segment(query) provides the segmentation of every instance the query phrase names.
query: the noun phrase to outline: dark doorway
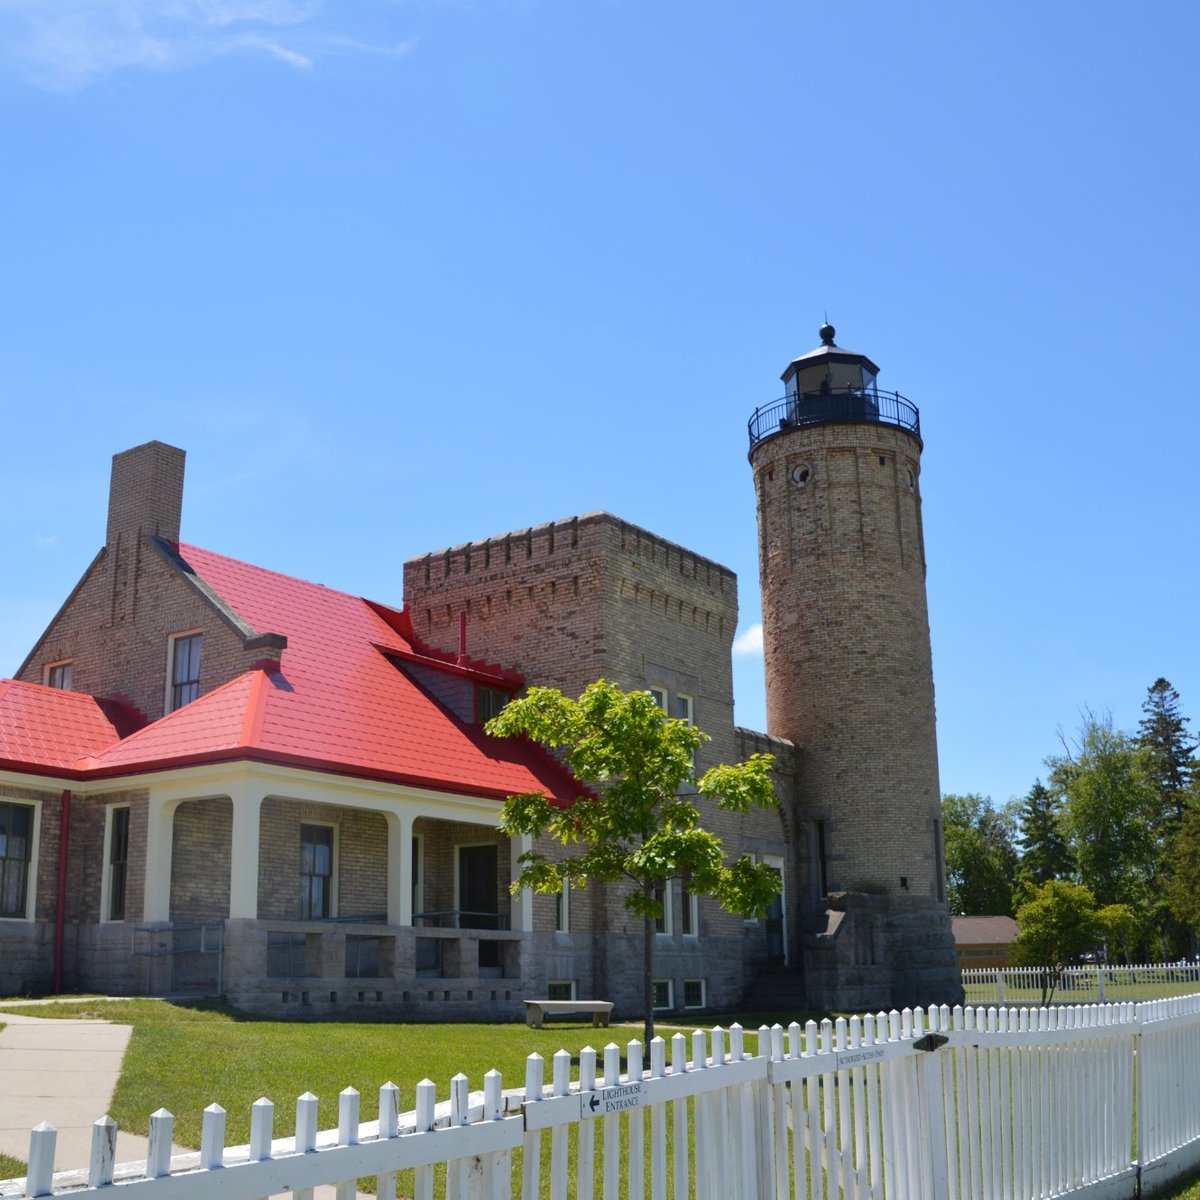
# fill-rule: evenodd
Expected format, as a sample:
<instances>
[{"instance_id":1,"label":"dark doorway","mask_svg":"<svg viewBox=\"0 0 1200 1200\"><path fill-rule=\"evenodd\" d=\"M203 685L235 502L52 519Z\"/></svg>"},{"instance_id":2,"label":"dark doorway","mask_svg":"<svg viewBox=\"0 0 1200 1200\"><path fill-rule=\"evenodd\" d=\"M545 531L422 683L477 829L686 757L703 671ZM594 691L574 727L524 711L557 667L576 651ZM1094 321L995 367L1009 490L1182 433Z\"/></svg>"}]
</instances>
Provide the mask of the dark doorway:
<instances>
[{"instance_id":1,"label":"dark doorway","mask_svg":"<svg viewBox=\"0 0 1200 1200\"><path fill-rule=\"evenodd\" d=\"M765 918L767 961L773 964L782 964L786 962L786 952L784 918L784 901L782 888L773 899L768 907ZM776 871L776 874L781 876L782 872Z\"/></svg>"},{"instance_id":2,"label":"dark doorway","mask_svg":"<svg viewBox=\"0 0 1200 1200\"><path fill-rule=\"evenodd\" d=\"M498 845L460 846L458 852L458 901L460 926L466 928L495 930L500 928L498 896L499 885L498 870ZM500 945L497 941L481 939L479 943L479 965L481 970L493 970L501 966Z\"/></svg>"}]
</instances>

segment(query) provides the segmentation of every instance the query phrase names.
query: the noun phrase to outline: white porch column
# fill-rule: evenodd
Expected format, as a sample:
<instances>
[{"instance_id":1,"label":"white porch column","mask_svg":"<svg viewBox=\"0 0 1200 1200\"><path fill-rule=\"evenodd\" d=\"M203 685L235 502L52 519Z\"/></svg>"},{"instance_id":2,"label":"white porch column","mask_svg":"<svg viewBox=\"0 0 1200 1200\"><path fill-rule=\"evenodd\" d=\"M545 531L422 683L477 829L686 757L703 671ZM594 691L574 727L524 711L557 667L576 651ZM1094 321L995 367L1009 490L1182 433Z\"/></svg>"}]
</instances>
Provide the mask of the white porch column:
<instances>
[{"instance_id":1,"label":"white porch column","mask_svg":"<svg viewBox=\"0 0 1200 1200\"><path fill-rule=\"evenodd\" d=\"M533 932L533 894L531 889L524 888L513 897L511 927L522 932ZM520 856L532 849L532 837L526 834L510 835L510 848L512 879L516 880L523 866L519 861Z\"/></svg>"},{"instance_id":2,"label":"white porch column","mask_svg":"<svg viewBox=\"0 0 1200 1200\"><path fill-rule=\"evenodd\" d=\"M179 801L157 798L152 790L148 798L147 818L147 838L142 920L146 922L164 922L170 920L170 895L174 812Z\"/></svg>"},{"instance_id":3,"label":"white porch column","mask_svg":"<svg viewBox=\"0 0 1200 1200\"><path fill-rule=\"evenodd\" d=\"M262 792L247 785L230 789L233 812L232 817L232 838L230 862L230 918L257 919L257 912L260 833L260 813L263 797Z\"/></svg>"},{"instance_id":4,"label":"white porch column","mask_svg":"<svg viewBox=\"0 0 1200 1200\"><path fill-rule=\"evenodd\" d=\"M413 882L412 873L412 838L414 819L410 814L387 814L388 848L387 889L387 922L391 925L411 926L413 922L412 901Z\"/></svg>"}]
</instances>

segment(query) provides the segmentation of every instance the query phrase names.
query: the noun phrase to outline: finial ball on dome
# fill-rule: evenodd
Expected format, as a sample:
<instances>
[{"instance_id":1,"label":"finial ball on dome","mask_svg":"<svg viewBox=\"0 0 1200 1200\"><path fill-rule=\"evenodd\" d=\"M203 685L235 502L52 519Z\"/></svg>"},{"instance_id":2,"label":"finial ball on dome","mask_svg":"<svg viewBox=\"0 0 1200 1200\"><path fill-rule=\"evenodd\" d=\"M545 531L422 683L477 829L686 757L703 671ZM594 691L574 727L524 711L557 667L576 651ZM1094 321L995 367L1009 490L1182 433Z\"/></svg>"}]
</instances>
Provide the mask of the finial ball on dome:
<instances>
[{"instance_id":1,"label":"finial ball on dome","mask_svg":"<svg viewBox=\"0 0 1200 1200\"><path fill-rule=\"evenodd\" d=\"M836 331L832 325L827 322L819 328L819 335L823 344L828 345L833 345Z\"/></svg>"}]
</instances>

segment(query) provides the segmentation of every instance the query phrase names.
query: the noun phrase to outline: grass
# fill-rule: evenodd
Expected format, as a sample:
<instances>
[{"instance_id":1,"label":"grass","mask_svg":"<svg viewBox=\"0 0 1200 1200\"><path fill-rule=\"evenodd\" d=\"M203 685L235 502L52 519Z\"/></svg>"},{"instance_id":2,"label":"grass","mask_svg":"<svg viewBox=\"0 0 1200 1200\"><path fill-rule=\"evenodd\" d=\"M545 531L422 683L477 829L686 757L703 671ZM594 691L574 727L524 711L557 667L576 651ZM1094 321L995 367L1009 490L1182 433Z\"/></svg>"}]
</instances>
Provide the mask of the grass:
<instances>
[{"instance_id":1,"label":"grass","mask_svg":"<svg viewBox=\"0 0 1200 1200\"><path fill-rule=\"evenodd\" d=\"M40 1006L37 1016L49 1018L89 1017L133 1025L133 1031L110 1113L121 1129L146 1134L150 1112L164 1106L176 1116L175 1142L198 1147L203 1108L214 1101L226 1108L228 1144L248 1142L251 1104L264 1094L276 1103L276 1128L281 1136L291 1128L296 1097L307 1089L319 1097L319 1128L336 1127L338 1093L349 1085L360 1091L363 1121L377 1117L378 1088L389 1079L401 1088L401 1111L412 1108L415 1084L427 1076L436 1083L439 1101L448 1098L450 1077L461 1071L467 1074L473 1091L482 1088L485 1071L499 1069L506 1088L524 1086L526 1056L535 1051L544 1057L546 1083L552 1079L552 1057L560 1048L569 1051L575 1061L571 1075L577 1079L578 1051L588 1044L601 1051L610 1040L622 1046L640 1035L640 1027L622 1026L606 1030L575 1023L553 1023L538 1031L521 1024L399 1024L273 1021L254 1018L221 1007L172 1005L165 1001L135 999L100 1003L77 1001ZM753 1050L757 1038L748 1034L747 1047ZM673 1026L662 1029L665 1037L677 1030Z\"/></svg>"}]
</instances>

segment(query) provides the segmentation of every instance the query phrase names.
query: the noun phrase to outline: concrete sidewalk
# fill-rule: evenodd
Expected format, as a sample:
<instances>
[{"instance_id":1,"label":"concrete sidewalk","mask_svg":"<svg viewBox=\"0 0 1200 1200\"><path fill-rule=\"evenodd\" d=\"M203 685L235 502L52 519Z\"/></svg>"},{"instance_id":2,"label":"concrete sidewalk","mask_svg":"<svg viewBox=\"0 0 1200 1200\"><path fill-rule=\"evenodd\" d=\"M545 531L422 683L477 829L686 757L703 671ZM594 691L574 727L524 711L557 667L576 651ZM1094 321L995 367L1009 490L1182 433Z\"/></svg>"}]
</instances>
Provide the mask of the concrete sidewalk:
<instances>
[{"instance_id":1,"label":"concrete sidewalk","mask_svg":"<svg viewBox=\"0 0 1200 1200\"><path fill-rule=\"evenodd\" d=\"M0 1033L0 1151L27 1162L31 1128L44 1120L57 1128L55 1172L85 1170L89 1167L93 1123L108 1113L133 1027L94 1019L49 1019L3 1010L0 1021L5 1027ZM148 1139L118 1129L116 1163L143 1161L147 1158ZM332 1200L337 1190L332 1186L315 1189L318 1200ZM37 1002L12 1002L5 1007L36 1011ZM187 1149L175 1146L172 1154L186 1153ZM360 1200L375 1200L361 1193Z\"/></svg>"}]
</instances>

